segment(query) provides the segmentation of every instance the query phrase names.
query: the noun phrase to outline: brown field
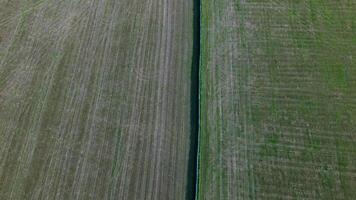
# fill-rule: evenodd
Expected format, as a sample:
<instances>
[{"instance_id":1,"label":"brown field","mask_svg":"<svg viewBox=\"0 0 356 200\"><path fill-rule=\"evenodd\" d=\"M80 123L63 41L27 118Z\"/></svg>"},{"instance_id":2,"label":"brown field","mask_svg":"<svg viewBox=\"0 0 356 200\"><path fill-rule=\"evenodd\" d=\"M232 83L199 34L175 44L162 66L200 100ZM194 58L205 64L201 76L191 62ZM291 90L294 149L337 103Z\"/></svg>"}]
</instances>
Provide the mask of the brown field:
<instances>
[{"instance_id":1,"label":"brown field","mask_svg":"<svg viewBox=\"0 0 356 200\"><path fill-rule=\"evenodd\" d=\"M0 0L0 199L141 199L183 199L188 196L187 187L189 181L188 172L188 159L190 148L190 89L193 42L193 2L180 0L70 0L58 1L52 0L22 1Z\"/></svg>"}]
</instances>

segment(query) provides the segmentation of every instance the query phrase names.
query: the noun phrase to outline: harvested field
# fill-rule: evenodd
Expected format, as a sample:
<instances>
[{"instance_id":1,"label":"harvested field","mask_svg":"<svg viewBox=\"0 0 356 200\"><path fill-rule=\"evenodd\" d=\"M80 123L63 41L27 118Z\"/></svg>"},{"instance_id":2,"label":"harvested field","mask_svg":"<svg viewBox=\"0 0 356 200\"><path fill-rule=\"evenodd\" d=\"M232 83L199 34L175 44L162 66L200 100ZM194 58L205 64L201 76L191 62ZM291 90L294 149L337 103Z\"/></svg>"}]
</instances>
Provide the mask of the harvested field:
<instances>
[{"instance_id":1,"label":"harvested field","mask_svg":"<svg viewBox=\"0 0 356 200\"><path fill-rule=\"evenodd\" d=\"M354 60L356 56L356 2L351 0L268 0L264 1L250 0L235 1L231 0L202 0L200 88L201 111L200 116L199 178L198 199L340 199L356 199L356 65Z\"/></svg>"},{"instance_id":2,"label":"harvested field","mask_svg":"<svg viewBox=\"0 0 356 200\"><path fill-rule=\"evenodd\" d=\"M184 199L190 197L191 178L188 174L188 163L191 141L191 72L193 48L193 2L181 0L47 0L24 1L16 0L0 0L0 199L165 199Z\"/></svg>"}]
</instances>

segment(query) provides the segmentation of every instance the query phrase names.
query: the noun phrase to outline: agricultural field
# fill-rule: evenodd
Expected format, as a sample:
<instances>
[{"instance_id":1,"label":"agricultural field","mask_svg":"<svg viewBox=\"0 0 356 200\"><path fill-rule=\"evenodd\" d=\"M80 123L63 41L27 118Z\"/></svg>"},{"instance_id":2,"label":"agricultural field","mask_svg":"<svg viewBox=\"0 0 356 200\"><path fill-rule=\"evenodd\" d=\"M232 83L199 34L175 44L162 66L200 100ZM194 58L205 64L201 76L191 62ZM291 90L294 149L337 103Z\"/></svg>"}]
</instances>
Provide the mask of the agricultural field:
<instances>
[{"instance_id":1,"label":"agricultural field","mask_svg":"<svg viewBox=\"0 0 356 200\"><path fill-rule=\"evenodd\" d=\"M306 199L356 199L356 63L356 4L354 0L109 0L0 0L0 200L77 199L163 200Z\"/></svg>"},{"instance_id":2,"label":"agricultural field","mask_svg":"<svg viewBox=\"0 0 356 200\"><path fill-rule=\"evenodd\" d=\"M202 0L201 17L200 114L198 199L324 199L356 199L356 64L354 60L356 56L356 2L352 0L230 0Z\"/></svg>"},{"instance_id":3,"label":"agricultural field","mask_svg":"<svg viewBox=\"0 0 356 200\"><path fill-rule=\"evenodd\" d=\"M193 2L181 0L41 0L0 0L0 200L23 199L153 199L187 199L194 192L190 189L194 181L188 169L193 139L191 135L191 94L193 42Z\"/></svg>"}]
</instances>

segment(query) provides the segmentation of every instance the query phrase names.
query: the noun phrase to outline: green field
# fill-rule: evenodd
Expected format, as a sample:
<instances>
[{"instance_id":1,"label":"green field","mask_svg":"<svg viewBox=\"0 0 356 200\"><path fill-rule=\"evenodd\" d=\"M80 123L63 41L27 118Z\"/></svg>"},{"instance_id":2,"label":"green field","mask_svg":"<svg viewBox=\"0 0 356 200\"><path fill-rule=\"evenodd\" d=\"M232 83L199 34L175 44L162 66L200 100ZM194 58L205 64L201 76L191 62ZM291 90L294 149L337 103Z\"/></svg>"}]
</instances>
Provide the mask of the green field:
<instances>
[{"instance_id":1,"label":"green field","mask_svg":"<svg viewBox=\"0 0 356 200\"><path fill-rule=\"evenodd\" d=\"M352 0L240 0L222 0L218 1L202 0L200 92L201 105L199 163L199 182L198 199L356 199L356 65L354 60L356 56L356 2Z\"/></svg>"},{"instance_id":2,"label":"green field","mask_svg":"<svg viewBox=\"0 0 356 200\"><path fill-rule=\"evenodd\" d=\"M193 39L193 2L180 0L169 1L163 0L67 0L60 1L49 0L0 0L0 200L21 199L66 199L185 199L188 195L188 163L190 147L190 91Z\"/></svg>"}]
</instances>

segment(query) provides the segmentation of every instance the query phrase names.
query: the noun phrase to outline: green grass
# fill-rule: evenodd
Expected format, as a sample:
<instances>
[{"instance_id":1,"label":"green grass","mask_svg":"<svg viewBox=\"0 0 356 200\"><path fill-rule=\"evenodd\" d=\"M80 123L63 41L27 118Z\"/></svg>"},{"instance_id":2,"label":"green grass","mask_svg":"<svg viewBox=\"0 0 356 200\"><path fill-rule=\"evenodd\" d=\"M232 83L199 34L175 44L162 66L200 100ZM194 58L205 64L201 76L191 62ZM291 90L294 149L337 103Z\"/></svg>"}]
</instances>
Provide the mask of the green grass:
<instances>
[{"instance_id":1,"label":"green grass","mask_svg":"<svg viewBox=\"0 0 356 200\"><path fill-rule=\"evenodd\" d=\"M355 5L350 1L310 1L306 0L296 1L239 1L223 0L218 3L213 1L203 1L202 10L203 15L202 22L202 63L201 67L202 87L200 154L199 199L354 199L356 181L351 177L355 176L354 146L356 145L355 130L355 96L356 66L352 59L355 55Z\"/></svg>"}]
</instances>

